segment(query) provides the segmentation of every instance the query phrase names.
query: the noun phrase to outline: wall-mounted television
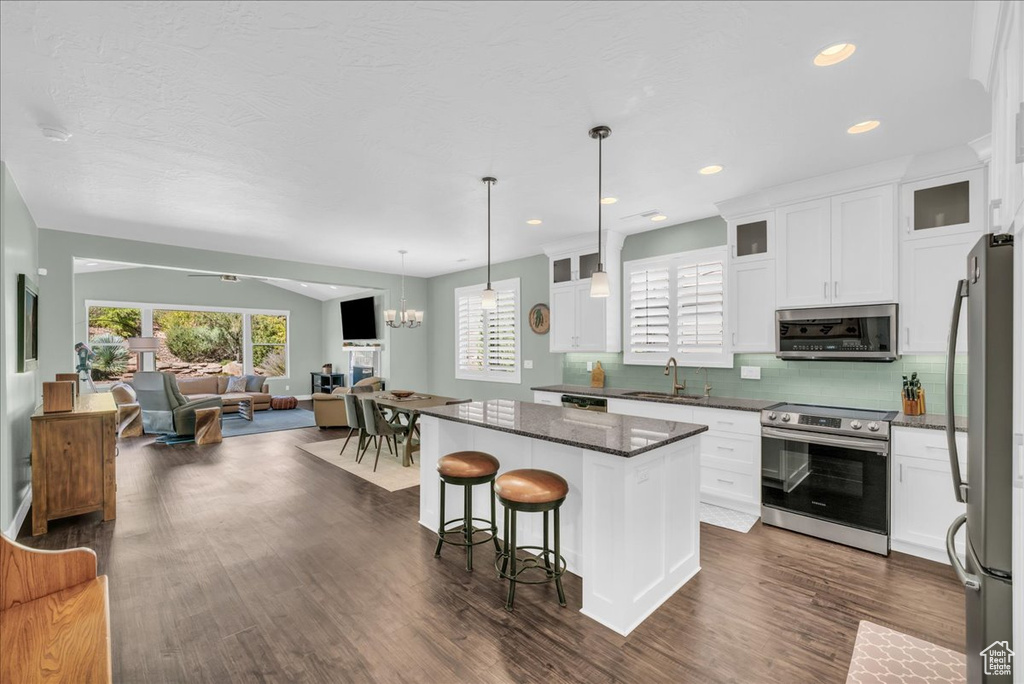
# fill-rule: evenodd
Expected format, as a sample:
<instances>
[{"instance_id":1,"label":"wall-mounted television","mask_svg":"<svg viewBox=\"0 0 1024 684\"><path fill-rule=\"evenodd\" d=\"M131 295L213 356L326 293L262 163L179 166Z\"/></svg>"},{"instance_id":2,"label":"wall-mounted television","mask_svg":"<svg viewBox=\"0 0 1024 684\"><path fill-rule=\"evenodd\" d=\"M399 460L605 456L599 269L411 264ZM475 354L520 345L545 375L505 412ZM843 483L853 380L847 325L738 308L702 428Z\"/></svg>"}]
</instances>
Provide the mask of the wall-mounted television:
<instances>
[{"instance_id":1,"label":"wall-mounted television","mask_svg":"<svg viewBox=\"0 0 1024 684\"><path fill-rule=\"evenodd\" d=\"M377 340L377 333L375 303L374 297L363 298L344 301L340 302L341 314L342 336L344 341Z\"/></svg>"}]
</instances>

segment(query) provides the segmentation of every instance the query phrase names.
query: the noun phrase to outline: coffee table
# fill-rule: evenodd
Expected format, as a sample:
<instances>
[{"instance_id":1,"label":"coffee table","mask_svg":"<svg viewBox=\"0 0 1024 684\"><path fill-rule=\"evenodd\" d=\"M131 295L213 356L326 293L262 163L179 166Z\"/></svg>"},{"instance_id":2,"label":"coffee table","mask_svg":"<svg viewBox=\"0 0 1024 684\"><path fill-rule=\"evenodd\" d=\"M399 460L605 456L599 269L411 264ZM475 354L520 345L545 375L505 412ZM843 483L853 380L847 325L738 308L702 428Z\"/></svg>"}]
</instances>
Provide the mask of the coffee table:
<instances>
[{"instance_id":1,"label":"coffee table","mask_svg":"<svg viewBox=\"0 0 1024 684\"><path fill-rule=\"evenodd\" d=\"M238 412L239 416L246 420L251 422L253 419L253 412L252 399L243 399L238 401Z\"/></svg>"}]
</instances>

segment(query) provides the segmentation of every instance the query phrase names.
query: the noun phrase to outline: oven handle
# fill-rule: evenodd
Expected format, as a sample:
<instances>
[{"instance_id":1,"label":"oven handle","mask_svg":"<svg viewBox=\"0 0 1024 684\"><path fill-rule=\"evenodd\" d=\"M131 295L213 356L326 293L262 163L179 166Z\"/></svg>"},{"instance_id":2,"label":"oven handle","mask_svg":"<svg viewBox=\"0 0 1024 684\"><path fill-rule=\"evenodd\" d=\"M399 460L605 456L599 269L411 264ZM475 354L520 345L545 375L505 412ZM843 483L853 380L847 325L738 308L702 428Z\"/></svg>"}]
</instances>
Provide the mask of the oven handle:
<instances>
[{"instance_id":1,"label":"oven handle","mask_svg":"<svg viewBox=\"0 0 1024 684\"><path fill-rule=\"evenodd\" d=\"M762 427L762 436L767 437L800 442L830 446L850 448L865 451L870 451L883 456L888 456L888 443L883 440L875 440L837 437L813 433L777 429L770 427Z\"/></svg>"}]
</instances>

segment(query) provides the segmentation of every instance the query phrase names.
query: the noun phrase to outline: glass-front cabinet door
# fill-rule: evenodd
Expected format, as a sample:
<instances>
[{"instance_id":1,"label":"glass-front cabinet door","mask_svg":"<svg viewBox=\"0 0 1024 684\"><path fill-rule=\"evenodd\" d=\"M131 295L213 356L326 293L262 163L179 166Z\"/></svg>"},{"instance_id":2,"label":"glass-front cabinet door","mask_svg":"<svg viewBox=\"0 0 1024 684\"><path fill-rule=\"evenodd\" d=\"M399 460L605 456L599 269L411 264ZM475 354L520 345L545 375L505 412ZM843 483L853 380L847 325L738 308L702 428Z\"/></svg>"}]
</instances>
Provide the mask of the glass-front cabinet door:
<instances>
[{"instance_id":1,"label":"glass-front cabinet door","mask_svg":"<svg viewBox=\"0 0 1024 684\"><path fill-rule=\"evenodd\" d=\"M735 261L751 261L774 258L774 211L731 220L728 223L728 237L731 257Z\"/></svg>"},{"instance_id":2,"label":"glass-front cabinet door","mask_svg":"<svg viewBox=\"0 0 1024 684\"><path fill-rule=\"evenodd\" d=\"M552 284L562 283L569 282L573 279L572 266L572 257L564 257L566 258L555 259L551 261L552 267Z\"/></svg>"},{"instance_id":3,"label":"glass-front cabinet door","mask_svg":"<svg viewBox=\"0 0 1024 684\"><path fill-rule=\"evenodd\" d=\"M902 184L901 189L901 226L904 239L939 237L956 233L984 231L986 226L984 196L985 171L982 167L973 170Z\"/></svg>"}]
</instances>

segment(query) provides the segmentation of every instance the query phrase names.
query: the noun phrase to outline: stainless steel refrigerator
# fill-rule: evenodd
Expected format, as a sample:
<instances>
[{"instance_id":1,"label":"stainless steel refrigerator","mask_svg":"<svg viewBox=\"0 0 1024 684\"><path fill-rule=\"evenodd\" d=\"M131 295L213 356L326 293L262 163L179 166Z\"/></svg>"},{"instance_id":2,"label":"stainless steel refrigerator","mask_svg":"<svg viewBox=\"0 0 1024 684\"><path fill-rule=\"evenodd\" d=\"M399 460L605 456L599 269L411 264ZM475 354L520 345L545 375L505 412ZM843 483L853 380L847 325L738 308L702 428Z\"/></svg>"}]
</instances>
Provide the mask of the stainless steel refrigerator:
<instances>
[{"instance_id":1,"label":"stainless steel refrigerator","mask_svg":"<svg viewBox=\"0 0 1024 684\"><path fill-rule=\"evenodd\" d=\"M947 532L947 551L951 564L965 589L967 674L969 683L1001 684L1011 682L1012 675L994 674L1000 669L993 656L997 650L1012 645L1012 510L1013 302L1014 294L1012 234L990 234L983 236L967 256L967 277L959 281L953 307L946 370L947 430L953 485L957 500L966 504L966 513L955 520ZM966 480L960 469L954 429L954 376L955 354L961 307L965 305L968 348L968 444ZM955 550L954 536L966 524L964 566ZM994 643L996 649L983 654Z\"/></svg>"}]
</instances>

